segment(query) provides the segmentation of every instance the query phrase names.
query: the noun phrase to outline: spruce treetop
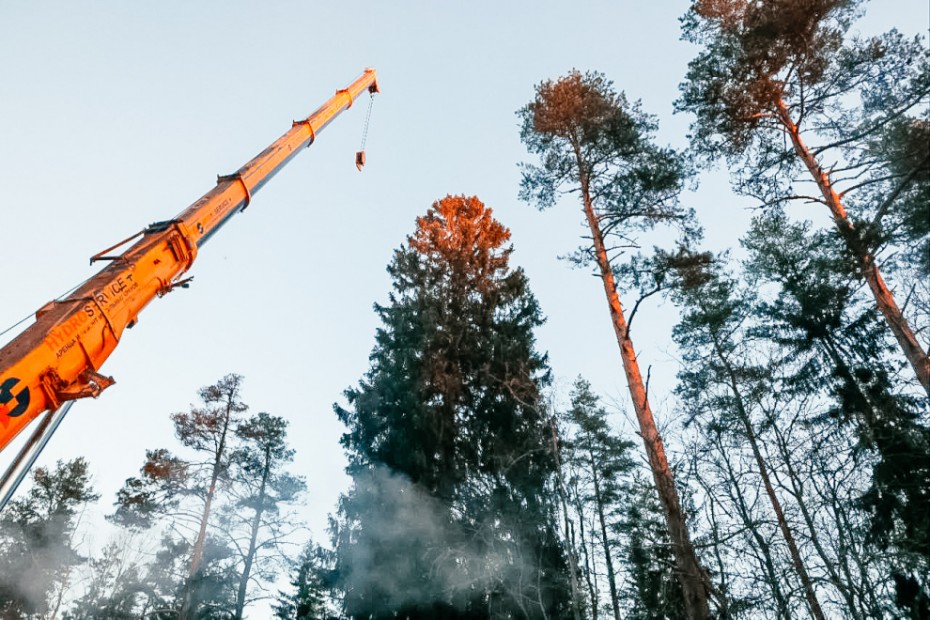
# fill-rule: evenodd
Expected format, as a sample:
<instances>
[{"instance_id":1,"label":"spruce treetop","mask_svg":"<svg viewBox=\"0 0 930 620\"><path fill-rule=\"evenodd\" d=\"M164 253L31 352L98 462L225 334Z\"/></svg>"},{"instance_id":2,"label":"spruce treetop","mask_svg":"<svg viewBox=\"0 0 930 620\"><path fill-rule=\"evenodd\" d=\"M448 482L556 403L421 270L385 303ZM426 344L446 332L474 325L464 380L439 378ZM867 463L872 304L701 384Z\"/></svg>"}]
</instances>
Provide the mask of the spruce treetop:
<instances>
[{"instance_id":1,"label":"spruce treetop","mask_svg":"<svg viewBox=\"0 0 930 620\"><path fill-rule=\"evenodd\" d=\"M460 292L470 290L481 295L486 295L497 286L497 282L508 275L512 246L506 244L510 241L510 231L494 218L492 209L485 206L477 197L449 196L435 202L426 214L417 218L416 230L408 239L408 246L417 261L431 273L440 274L439 281L444 281Z\"/></svg>"}]
</instances>

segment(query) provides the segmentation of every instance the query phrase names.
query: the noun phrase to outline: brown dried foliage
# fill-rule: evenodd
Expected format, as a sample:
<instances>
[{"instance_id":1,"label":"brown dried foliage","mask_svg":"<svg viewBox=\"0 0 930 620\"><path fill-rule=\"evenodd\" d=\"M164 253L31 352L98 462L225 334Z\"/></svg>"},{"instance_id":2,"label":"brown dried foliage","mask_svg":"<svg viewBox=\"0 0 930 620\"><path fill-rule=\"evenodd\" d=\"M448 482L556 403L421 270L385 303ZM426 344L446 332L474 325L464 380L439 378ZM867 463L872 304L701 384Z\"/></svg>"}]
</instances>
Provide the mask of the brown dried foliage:
<instances>
[{"instance_id":1,"label":"brown dried foliage","mask_svg":"<svg viewBox=\"0 0 930 620\"><path fill-rule=\"evenodd\" d=\"M696 0L693 12L732 44L737 56L733 67L735 79L728 84L723 95L733 118L748 120L763 111L772 109L779 100L784 98L787 85L794 81L804 84L814 84L822 80L830 61L841 45L845 11L856 4L851 0Z\"/></svg>"},{"instance_id":2,"label":"brown dried foliage","mask_svg":"<svg viewBox=\"0 0 930 620\"><path fill-rule=\"evenodd\" d=\"M463 276L477 284L498 274L506 272L512 247L504 247L510 239L510 231L493 217L493 212L476 197L454 196L450 195L434 203L426 215L417 218L417 231L407 240L411 248L436 263L449 265L453 273Z\"/></svg>"}]
</instances>

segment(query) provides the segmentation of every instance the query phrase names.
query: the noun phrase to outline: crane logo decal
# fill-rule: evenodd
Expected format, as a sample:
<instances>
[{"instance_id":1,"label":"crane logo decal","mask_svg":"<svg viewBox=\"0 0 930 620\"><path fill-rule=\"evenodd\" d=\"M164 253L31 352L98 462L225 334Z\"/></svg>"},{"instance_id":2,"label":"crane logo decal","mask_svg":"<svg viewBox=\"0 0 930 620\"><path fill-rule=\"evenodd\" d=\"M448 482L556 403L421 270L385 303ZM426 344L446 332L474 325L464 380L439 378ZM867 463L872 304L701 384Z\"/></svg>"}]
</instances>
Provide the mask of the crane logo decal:
<instances>
[{"instance_id":1,"label":"crane logo decal","mask_svg":"<svg viewBox=\"0 0 930 620\"><path fill-rule=\"evenodd\" d=\"M12 388L21 381L17 378L9 378L0 383L0 405L5 405L12 400L16 400L16 405L8 413L9 417L16 417L22 415L28 408L30 401L30 395L29 388L25 387L16 394L12 393Z\"/></svg>"}]
</instances>

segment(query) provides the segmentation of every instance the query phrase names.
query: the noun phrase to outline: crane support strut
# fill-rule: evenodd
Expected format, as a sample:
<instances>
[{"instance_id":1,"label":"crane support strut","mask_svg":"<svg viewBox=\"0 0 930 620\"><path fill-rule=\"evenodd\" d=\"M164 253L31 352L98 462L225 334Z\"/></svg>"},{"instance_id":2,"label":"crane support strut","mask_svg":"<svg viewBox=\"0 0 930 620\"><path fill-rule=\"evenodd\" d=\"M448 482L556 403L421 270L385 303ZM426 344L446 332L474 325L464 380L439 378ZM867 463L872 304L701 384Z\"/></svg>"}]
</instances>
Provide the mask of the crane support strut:
<instances>
[{"instance_id":1,"label":"crane support strut","mask_svg":"<svg viewBox=\"0 0 930 620\"><path fill-rule=\"evenodd\" d=\"M354 102L353 97L351 93L348 89L341 89L336 91L336 95L344 94L349 98L349 102L345 109L351 108Z\"/></svg>"},{"instance_id":2,"label":"crane support strut","mask_svg":"<svg viewBox=\"0 0 930 620\"><path fill-rule=\"evenodd\" d=\"M218 184L226 182L234 182L238 181L241 185L245 193L245 203L241 209L240 212L245 210L251 202L251 192L240 171L229 175L217 175L217 182Z\"/></svg>"}]
</instances>

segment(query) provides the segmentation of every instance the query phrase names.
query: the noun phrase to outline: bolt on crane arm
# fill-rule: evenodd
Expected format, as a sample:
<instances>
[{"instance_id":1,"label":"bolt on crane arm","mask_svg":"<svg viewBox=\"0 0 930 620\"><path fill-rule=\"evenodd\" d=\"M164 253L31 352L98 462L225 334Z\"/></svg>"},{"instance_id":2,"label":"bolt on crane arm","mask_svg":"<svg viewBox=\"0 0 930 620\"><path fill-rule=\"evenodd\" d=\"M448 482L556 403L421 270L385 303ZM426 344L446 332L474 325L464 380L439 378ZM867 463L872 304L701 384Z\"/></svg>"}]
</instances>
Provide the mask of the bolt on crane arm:
<instances>
[{"instance_id":1,"label":"bolt on crane arm","mask_svg":"<svg viewBox=\"0 0 930 620\"><path fill-rule=\"evenodd\" d=\"M0 451L9 444L29 423L44 412L57 409L65 402L87 396L95 397L114 381L98 371L116 347L125 329L134 325L140 312L153 300L188 282L183 276L191 267L200 248L234 215L249 206L253 195L302 149L312 144L320 131L367 90L373 93L378 91L375 69L366 69L363 74L306 118L293 123L291 129L232 175L218 177L216 186L173 219L153 224L139 233L92 257L90 261L109 260L109 264L67 296L50 302L38 310L35 322L0 350ZM113 255L105 255L138 238L126 251Z\"/></svg>"}]
</instances>

